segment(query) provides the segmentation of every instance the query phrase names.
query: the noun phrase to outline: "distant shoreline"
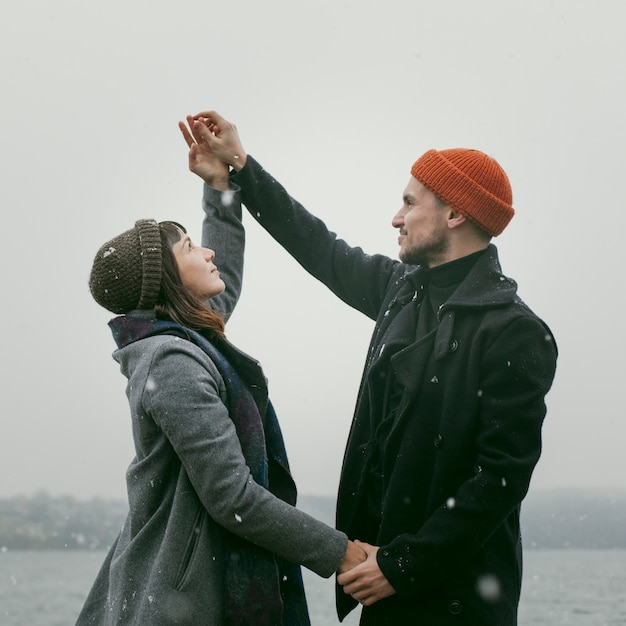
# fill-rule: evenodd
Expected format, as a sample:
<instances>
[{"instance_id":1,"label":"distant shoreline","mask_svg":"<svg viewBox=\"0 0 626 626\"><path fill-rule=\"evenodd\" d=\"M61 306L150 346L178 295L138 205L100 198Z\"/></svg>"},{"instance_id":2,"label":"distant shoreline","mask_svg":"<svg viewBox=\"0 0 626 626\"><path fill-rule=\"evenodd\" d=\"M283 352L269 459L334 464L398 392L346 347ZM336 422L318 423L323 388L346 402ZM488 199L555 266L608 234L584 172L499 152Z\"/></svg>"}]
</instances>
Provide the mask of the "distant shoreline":
<instances>
[{"instance_id":1,"label":"distant shoreline","mask_svg":"<svg viewBox=\"0 0 626 626\"><path fill-rule=\"evenodd\" d=\"M89 500L83 500L69 496L52 496L43 491L31 496L18 496L0 499L0 551L15 550L103 550L112 544L127 514L126 500L95 497ZM525 549L626 549L626 489L593 489L562 488L531 490L523 504L521 526ZM332 526L334 522L335 497L303 494L299 498L298 507Z\"/></svg>"}]
</instances>

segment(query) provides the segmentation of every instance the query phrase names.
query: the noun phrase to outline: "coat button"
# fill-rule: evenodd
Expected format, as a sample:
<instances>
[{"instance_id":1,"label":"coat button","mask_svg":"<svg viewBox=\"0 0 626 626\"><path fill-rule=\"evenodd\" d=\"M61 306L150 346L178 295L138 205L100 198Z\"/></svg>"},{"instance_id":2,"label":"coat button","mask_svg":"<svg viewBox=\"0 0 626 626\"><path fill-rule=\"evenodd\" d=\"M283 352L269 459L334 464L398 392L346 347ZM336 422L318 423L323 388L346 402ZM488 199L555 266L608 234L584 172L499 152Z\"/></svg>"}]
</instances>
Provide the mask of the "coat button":
<instances>
[{"instance_id":1,"label":"coat button","mask_svg":"<svg viewBox=\"0 0 626 626\"><path fill-rule=\"evenodd\" d=\"M455 352L458 348L459 345L458 340L454 339L449 344L449 352Z\"/></svg>"},{"instance_id":2,"label":"coat button","mask_svg":"<svg viewBox=\"0 0 626 626\"><path fill-rule=\"evenodd\" d=\"M435 447L438 448L442 446L443 444L443 437L441 434L437 434L435 437L433 442Z\"/></svg>"},{"instance_id":3,"label":"coat button","mask_svg":"<svg viewBox=\"0 0 626 626\"><path fill-rule=\"evenodd\" d=\"M458 600L452 600L449 604L448 608L450 613L454 615L457 615L461 613L462 609L462 603Z\"/></svg>"}]
</instances>

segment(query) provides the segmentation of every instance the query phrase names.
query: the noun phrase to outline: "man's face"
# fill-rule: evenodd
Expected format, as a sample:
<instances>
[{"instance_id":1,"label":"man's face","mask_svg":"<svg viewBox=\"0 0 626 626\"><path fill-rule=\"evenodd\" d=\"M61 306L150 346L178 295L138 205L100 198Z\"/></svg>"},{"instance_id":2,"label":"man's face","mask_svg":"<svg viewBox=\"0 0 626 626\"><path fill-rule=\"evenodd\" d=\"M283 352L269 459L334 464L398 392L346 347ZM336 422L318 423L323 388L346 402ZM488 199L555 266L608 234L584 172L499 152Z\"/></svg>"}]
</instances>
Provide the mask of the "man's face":
<instances>
[{"instance_id":1,"label":"man's face","mask_svg":"<svg viewBox=\"0 0 626 626\"><path fill-rule=\"evenodd\" d=\"M391 222L393 227L399 229L398 243L400 247L399 256L401 261L408 264L432 267L444 262L449 248L448 238L449 230L447 224L447 207L437 199L433 193L415 178L411 177L403 193L403 201L402 206Z\"/></svg>"}]
</instances>

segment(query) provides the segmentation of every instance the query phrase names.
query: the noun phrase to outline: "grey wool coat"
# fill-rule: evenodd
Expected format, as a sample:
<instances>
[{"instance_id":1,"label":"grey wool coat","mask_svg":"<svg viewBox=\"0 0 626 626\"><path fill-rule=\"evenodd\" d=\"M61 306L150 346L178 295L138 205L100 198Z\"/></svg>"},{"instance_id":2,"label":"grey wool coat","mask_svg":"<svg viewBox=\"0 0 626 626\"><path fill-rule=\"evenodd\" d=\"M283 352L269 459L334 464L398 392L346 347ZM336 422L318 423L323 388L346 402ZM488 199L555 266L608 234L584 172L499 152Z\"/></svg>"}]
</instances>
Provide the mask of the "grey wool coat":
<instances>
[{"instance_id":1,"label":"grey wool coat","mask_svg":"<svg viewBox=\"0 0 626 626\"><path fill-rule=\"evenodd\" d=\"M323 577L333 575L342 559L347 545L347 537L276 497L253 481L226 405L226 386L217 368L205 352L189 341L165 334L138 340L113 353L127 382L127 389L136 455L126 472L130 513L115 544L111 547L76 623L77 625L218 626L230 622L224 612L223 565L228 556L223 550L222 533L227 530L291 562L301 564ZM244 238L237 188L234 201L205 186L203 202L205 213L203 244L217 251L215 259L228 290L213 305L228 317L238 299L241 283ZM239 359L262 374L258 363L239 351ZM262 379L258 393L268 395ZM135 311L134 315L150 317L150 313Z\"/></svg>"},{"instance_id":2,"label":"grey wool coat","mask_svg":"<svg viewBox=\"0 0 626 626\"><path fill-rule=\"evenodd\" d=\"M401 322L416 312L428 271L381 255L370 255L340 239L288 194L286 190L249 155L245 166L233 178L242 189L242 201L253 216L307 270L347 304L376 321L344 457L337 506L337 526L352 538L378 545L377 564L397 594L362 609L361 625L513 626L516 622L522 572L520 508L541 451L541 426L546 413L545 397L555 376L557 346L549 329L518 296L516 282L502 274L494 244L483 251L451 297L439 308L435 328L421 335ZM367 507L370 481L368 459L377 442L377 428L388 413L379 413L394 388L395 417L381 453L381 507L376 518ZM357 602L338 588L337 607L340 619L355 607ZM396 352L385 341L404 332ZM392 386L381 383L393 377Z\"/></svg>"}]
</instances>

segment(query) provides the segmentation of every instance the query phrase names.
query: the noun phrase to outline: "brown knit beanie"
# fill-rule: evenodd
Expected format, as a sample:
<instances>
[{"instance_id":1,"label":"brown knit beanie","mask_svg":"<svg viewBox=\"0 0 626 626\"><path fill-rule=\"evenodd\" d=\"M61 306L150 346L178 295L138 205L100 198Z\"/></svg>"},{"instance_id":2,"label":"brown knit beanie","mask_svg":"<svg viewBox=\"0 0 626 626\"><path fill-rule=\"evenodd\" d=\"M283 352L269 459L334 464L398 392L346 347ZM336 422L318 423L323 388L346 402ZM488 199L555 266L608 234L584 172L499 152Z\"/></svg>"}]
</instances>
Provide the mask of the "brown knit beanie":
<instances>
[{"instance_id":1,"label":"brown knit beanie","mask_svg":"<svg viewBox=\"0 0 626 626\"><path fill-rule=\"evenodd\" d=\"M512 191L508 177L499 164L492 158L477 150L459 148L439 151L430 149L414 163L411 169L412 175L448 205L461 213L491 235L496 236L501 233L514 215L512 204Z\"/></svg>"},{"instance_id":2,"label":"brown knit beanie","mask_svg":"<svg viewBox=\"0 0 626 626\"><path fill-rule=\"evenodd\" d=\"M151 309L156 304L161 284L162 260L162 251L159 225L152 219L137 220L134 227L102 245L95 257L91 271L89 283L90 290L97 303L113 313L125 313L134 309Z\"/></svg>"}]
</instances>

